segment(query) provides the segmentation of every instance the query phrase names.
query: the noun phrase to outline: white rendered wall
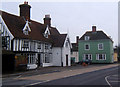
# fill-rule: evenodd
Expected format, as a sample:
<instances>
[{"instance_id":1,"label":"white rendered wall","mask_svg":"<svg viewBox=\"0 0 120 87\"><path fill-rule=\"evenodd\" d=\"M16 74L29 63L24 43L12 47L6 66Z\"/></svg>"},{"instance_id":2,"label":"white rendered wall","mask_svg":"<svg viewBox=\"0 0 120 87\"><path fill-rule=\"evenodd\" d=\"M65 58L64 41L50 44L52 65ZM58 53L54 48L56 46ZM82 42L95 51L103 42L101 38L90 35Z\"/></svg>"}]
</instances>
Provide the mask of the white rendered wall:
<instances>
[{"instance_id":1,"label":"white rendered wall","mask_svg":"<svg viewBox=\"0 0 120 87\"><path fill-rule=\"evenodd\" d=\"M53 61L53 66L61 66L61 48L59 47L53 47L52 50L52 55L53 59L52 57Z\"/></svg>"},{"instance_id":2,"label":"white rendered wall","mask_svg":"<svg viewBox=\"0 0 120 87\"><path fill-rule=\"evenodd\" d=\"M62 50L62 56L63 62L63 66L66 66L66 55L68 55L68 66L71 66L71 61L70 48L68 47L63 47Z\"/></svg>"},{"instance_id":3,"label":"white rendered wall","mask_svg":"<svg viewBox=\"0 0 120 87\"><path fill-rule=\"evenodd\" d=\"M63 46L62 51L63 64L63 66L66 66L66 55L68 55L68 66L71 66L71 48L70 50L71 46L70 48L70 43L69 43L67 48L66 45L65 46L67 39L68 38L69 38L67 34L67 36Z\"/></svg>"}]
</instances>

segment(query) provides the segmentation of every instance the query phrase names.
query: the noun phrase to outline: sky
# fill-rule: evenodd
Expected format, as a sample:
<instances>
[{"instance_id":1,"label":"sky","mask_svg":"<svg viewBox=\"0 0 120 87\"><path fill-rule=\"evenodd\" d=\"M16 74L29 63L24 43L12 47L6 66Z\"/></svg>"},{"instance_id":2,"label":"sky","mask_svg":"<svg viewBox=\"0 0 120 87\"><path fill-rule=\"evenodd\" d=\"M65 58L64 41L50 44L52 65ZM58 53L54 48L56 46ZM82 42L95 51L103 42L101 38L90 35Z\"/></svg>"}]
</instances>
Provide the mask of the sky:
<instances>
[{"instance_id":1,"label":"sky","mask_svg":"<svg viewBox=\"0 0 120 87\"><path fill-rule=\"evenodd\" d=\"M43 19L46 14L50 14L51 20L51 24L52 26L57 28L60 32L61 33L68 33L71 41L73 44L76 40L76 36L77 36L81 37L86 31L90 31L93 29L91 29L93 25L97 26L97 30L101 30L105 32L108 36L111 36L114 42L114 46L116 46L118 43L118 0L83 0L70 0L69 2L66 0L56 0L58 1L52 0L34 0L34 2L31 0L26 0L31 7L31 19L37 21L41 23L43 23ZM0 9L4 11L8 12L12 14L19 15L19 5L24 3L25 0L17 0L17 2L14 0L4 0L6 1L1 0Z\"/></svg>"}]
</instances>

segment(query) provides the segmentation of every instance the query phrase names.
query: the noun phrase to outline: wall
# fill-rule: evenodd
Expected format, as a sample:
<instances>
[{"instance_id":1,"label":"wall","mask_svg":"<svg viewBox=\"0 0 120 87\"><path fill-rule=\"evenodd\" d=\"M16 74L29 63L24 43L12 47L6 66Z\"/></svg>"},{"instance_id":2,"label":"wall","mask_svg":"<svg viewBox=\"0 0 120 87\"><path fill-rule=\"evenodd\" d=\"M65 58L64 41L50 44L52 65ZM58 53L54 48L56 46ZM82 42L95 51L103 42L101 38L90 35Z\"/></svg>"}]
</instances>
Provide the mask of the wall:
<instances>
[{"instance_id":1,"label":"wall","mask_svg":"<svg viewBox=\"0 0 120 87\"><path fill-rule=\"evenodd\" d=\"M118 3L118 44L120 47L120 0Z\"/></svg>"},{"instance_id":2,"label":"wall","mask_svg":"<svg viewBox=\"0 0 120 87\"><path fill-rule=\"evenodd\" d=\"M50 50L51 44L50 43L46 43L48 44L48 49L45 49L45 42L41 42L41 49L36 48L38 47L38 43L41 41L32 40L26 39L19 39L15 38L13 41L13 51L27 51L40 52L52 52L51 48ZM30 41L29 42L29 47L27 48L23 48L23 46L24 40Z\"/></svg>"},{"instance_id":3,"label":"wall","mask_svg":"<svg viewBox=\"0 0 120 87\"><path fill-rule=\"evenodd\" d=\"M76 63L79 62L79 58L78 53L79 52L76 51L72 52L71 57L75 57L75 61Z\"/></svg>"},{"instance_id":4,"label":"wall","mask_svg":"<svg viewBox=\"0 0 120 87\"><path fill-rule=\"evenodd\" d=\"M66 66L66 55L68 55L68 66L71 66L71 59L70 50L69 46L68 48L64 47L62 49L62 54L63 62L63 66Z\"/></svg>"},{"instance_id":5,"label":"wall","mask_svg":"<svg viewBox=\"0 0 120 87\"><path fill-rule=\"evenodd\" d=\"M4 37L5 36L9 36L10 39L9 44L9 45L6 50L11 50L11 41L14 37L9 30L7 26L1 16L0 14L0 29L1 35L0 36Z\"/></svg>"},{"instance_id":6,"label":"wall","mask_svg":"<svg viewBox=\"0 0 120 87\"><path fill-rule=\"evenodd\" d=\"M68 55L68 66L71 66L71 45L70 47L71 44L69 42L67 48L66 46L67 38L69 38L67 34L62 50L62 56L63 62L63 66L66 66L66 55Z\"/></svg>"},{"instance_id":7,"label":"wall","mask_svg":"<svg viewBox=\"0 0 120 87\"><path fill-rule=\"evenodd\" d=\"M97 41L93 40L95 41L79 41L79 49L78 47L79 53L79 61L81 61L83 57L83 54L92 54L92 62L95 63L112 63L112 59L113 49L112 50L113 46L113 45L111 41L109 40L95 40ZM101 53L106 54L106 60L96 60L96 54L97 54L99 53L103 54ZM104 50L98 50L98 45L99 43L103 43L104 45ZM88 43L90 44L90 50L84 50L84 44L85 44Z\"/></svg>"},{"instance_id":8,"label":"wall","mask_svg":"<svg viewBox=\"0 0 120 87\"><path fill-rule=\"evenodd\" d=\"M118 56L117 53L114 53L114 62L117 62L118 61L118 57L117 59Z\"/></svg>"},{"instance_id":9,"label":"wall","mask_svg":"<svg viewBox=\"0 0 120 87\"><path fill-rule=\"evenodd\" d=\"M52 50L52 54L53 58L52 56L53 62L53 66L61 66L61 48L59 47L53 47Z\"/></svg>"}]
</instances>

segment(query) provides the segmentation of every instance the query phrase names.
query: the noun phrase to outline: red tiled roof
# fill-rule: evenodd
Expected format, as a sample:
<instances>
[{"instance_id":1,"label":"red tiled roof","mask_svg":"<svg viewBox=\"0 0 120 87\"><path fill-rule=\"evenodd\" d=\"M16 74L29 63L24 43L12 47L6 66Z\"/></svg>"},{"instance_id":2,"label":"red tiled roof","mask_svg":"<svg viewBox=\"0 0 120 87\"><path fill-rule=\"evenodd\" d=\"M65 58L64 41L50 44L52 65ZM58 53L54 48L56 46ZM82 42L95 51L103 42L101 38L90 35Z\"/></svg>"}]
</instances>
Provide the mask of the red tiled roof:
<instances>
[{"instance_id":1,"label":"red tiled roof","mask_svg":"<svg viewBox=\"0 0 120 87\"><path fill-rule=\"evenodd\" d=\"M51 35L50 38L52 39L53 43L53 47L63 47L67 34L61 34L57 35Z\"/></svg>"},{"instance_id":2,"label":"red tiled roof","mask_svg":"<svg viewBox=\"0 0 120 87\"><path fill-rule=\"evenodd\" d=\"M24 26L25 26L26 22L23 17L14 15L12 14L6 13L8 12L0 11L1 14L2 12L2 17L8 28L14 37L17 38L25 39L38 40L47 42L51 42L53 43L53 47L54 46L60 47L63 46L65 39L67 34L60 34L58 30L56 28L52 27L49 28L51 36L50 34L50 38L45 38L43 35L44 31L45 33L46 27L45 25L35 21L31 20L30 19L29 24L31 31L29 34L30 35L25 35L22 30L23 30Z\"/></svg>"}]
</instances>

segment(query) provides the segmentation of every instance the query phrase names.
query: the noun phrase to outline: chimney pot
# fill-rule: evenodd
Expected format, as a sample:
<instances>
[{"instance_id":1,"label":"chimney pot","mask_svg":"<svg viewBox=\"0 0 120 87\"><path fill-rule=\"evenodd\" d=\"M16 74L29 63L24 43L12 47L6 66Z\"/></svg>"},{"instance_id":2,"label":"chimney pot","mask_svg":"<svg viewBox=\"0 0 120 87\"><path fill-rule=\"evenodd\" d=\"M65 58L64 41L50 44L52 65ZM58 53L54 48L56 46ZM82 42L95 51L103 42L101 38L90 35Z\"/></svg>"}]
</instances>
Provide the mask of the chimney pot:
<instances>
[{"instance_id":1,"label":"chimney pot","mask_svg":"<svg viewBox=\"0 0 120 87\"><path fill-rule=\"evenodd\" d=\"M50 15L45 15L45 18L50 18Z\"/></svg>"},{"instance_id":2,"label":"chimney pot","mask_svg":"<svg viewBox=\"0 0 120 87\"><path fill-rule=\"evenodd\" d=\"M96 26L92 26L92 32L96 32Z\"/></svg>"},{"instance_id":3,"label":"chimney pot","mask_svg":"<svg viewBox=\"0 0 120 87\"><path fill-rule=\"evenodd\" d=\"M23 3L28 5L28 2L24 1L26 2Z\"/></svg>"},{"instance_id":4,"label":"chimney pot","mask_svg":"<svg viewBox=\"0 0 120 87\"><path fill-rule=\"evenodd\" d=\"M26 1L23 3L26 4Z\"/></svg>"}]
</instances>

